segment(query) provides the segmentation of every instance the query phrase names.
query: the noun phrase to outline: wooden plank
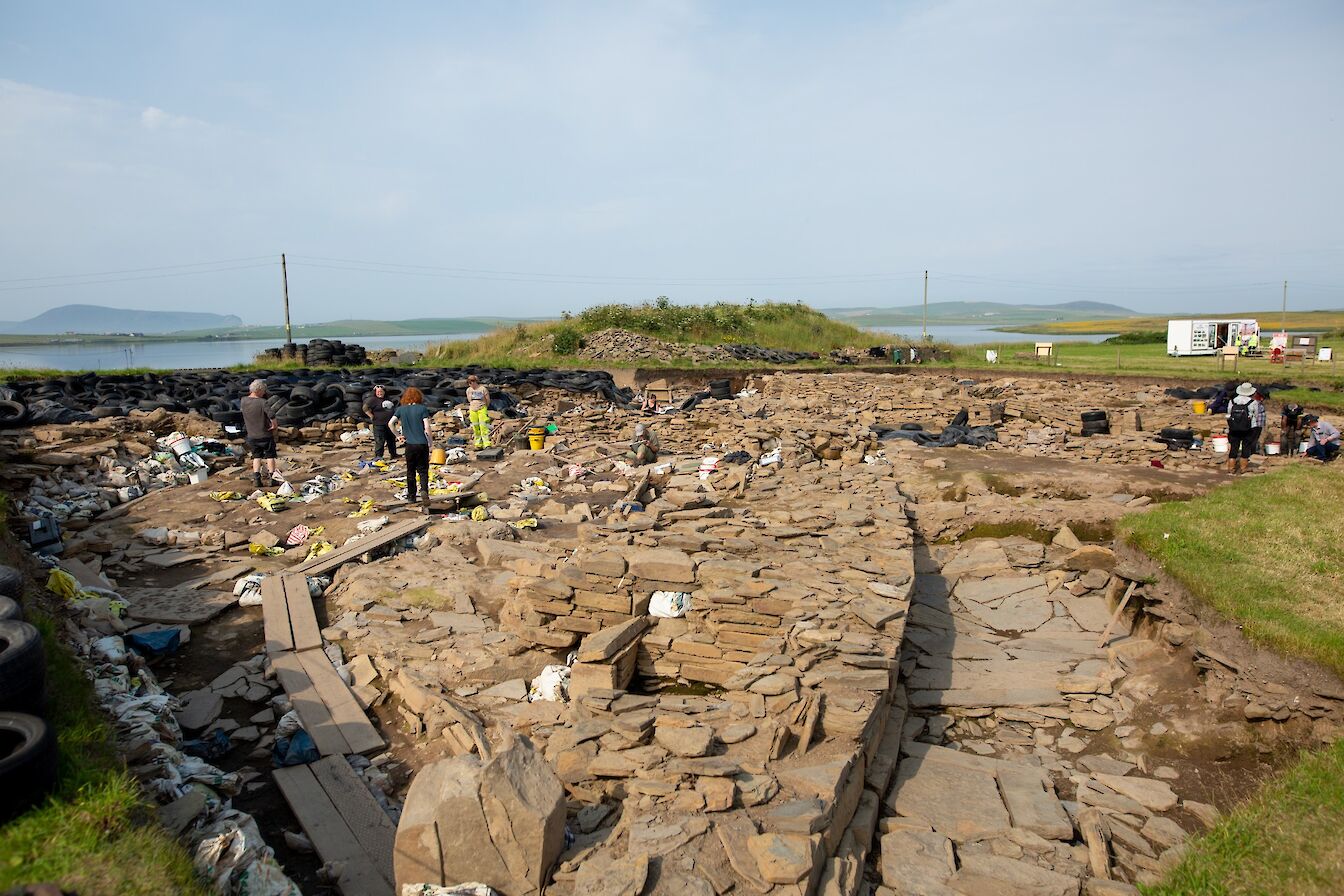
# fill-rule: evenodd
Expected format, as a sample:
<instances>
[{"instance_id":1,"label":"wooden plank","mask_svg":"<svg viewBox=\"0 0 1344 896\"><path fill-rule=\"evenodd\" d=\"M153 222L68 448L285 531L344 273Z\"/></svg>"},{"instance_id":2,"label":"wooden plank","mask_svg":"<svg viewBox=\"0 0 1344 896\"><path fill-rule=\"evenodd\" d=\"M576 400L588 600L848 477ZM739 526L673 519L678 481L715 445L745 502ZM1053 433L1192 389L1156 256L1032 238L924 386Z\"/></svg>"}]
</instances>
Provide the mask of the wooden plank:
<instances>
[{"instance_id":1,"label":"wooden plank","mask_svg":"<svg viewBox=\"0 0 1344 896\"><path fill-rule=\"evenodd\" d=\"M292 705L320 753L325 756L334 755L342 756L353 751L345 739L338 724L334 721L328 708L300 661L300 655L289 650L272 655L272 665L282 686L289 697ZM321 656L323 662L329 664L320 652L306 651L304 655Z\"/></svg>"},{"instance_id":2,"label":"wooden plank","mask_svg":"<svg viewBox=\"0 0 1344 896\"><path fill-rule=\"evenodd\" d=\"M383 749L386 743L371 722L349 688L335 670L331 663L322 651L305 651L295 655L307 677L324 704L332 724L337 727L342 738L349 748L347 752L362 753Z\"/></svg>"},{"instance_id":3,"label":"wooden plank","mask_svg":"<svg viewBox=\"0 0 1344 896\"><path fill-rule=\"evenodd\" d=\"M274 770L273 774L279 788L324 864L339 863L342 869L336 884L343 896L391 896L394 890L393 885L371 862L358 837L345 822L341 807L334 803L309 766L293 766ZM332 757L343 763L343 759Z\"/></svg>"},{"instance_id":4,"label":"wooden plank","mask_svg":"<svg viewBox=\"0 0 1344 896\"><path fill-rule=\"evenodd\" d=\"M294 646L286 598L281 577L272 575L262 579L261 592L264 621L265 651L269 654L292 650Z\"/></svg>"},{"instance_id":5,"label":"wooden plank","mask_svg":"<svg viewBox=\"0 0 1344 896\"><path fill-rule=\"evenodd\" d=\"M411 519L387 526L375 533L354 543L328 552L294 569L293 572L311 576L321 575L352 559L400 538L418 531L429 525L432 520L424 519Z\"/></svg>"},{"instance_id":6,"label":"wooden plank","mask_svg":"<svg viewBox=\"0 0 1344 896\"><path fill-rule=\"evenodd\" d=\"M386 811L380 806L367 787L343 757L328 757L310 765L310 769L368 856L373 868L390 883L394 882L393 859L396 828Z\"/></svg>"},{"instance_id":7,"label":"wooden plank","mask_svg":"<svg viewBox=\"0 0 1344 896\"><path fill-rule=\"evenodd\" d=\"M307 585L306 577L297 575L285 575L280 577L285 596L294 651L303 651L322 647L322 640L314 609L314 602Z\"/></svg>"}]
</instances>

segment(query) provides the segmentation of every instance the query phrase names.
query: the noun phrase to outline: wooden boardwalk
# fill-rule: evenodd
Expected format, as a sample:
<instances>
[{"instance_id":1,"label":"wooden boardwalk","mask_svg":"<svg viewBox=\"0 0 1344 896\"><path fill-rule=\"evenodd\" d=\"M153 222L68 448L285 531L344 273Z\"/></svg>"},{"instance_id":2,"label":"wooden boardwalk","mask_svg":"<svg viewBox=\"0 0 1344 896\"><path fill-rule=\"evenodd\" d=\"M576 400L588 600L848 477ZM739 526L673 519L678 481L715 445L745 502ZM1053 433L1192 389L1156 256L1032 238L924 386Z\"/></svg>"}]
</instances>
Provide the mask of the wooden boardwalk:
<instances>
[{"instance_id":1,"label":"wooden boardwalk","mask_svg":"<svg viewBox=\"0 0 1344 896\"><path fill-rule=\"evenodd\" d=\"M336 884L343 896L391 896L394 892L393 859L395 828L391 820L343 757L329 756L311 764L277 769L273 772L276 783L324 863L339 863L341 870Z\"/></svg>"},{"instance_id":2,"label":"wooden boardwalk","mask_svg":"<svg viewBox=\"0 0 1344 896\"><path fill-rule=\"evenodd\" d=\"M388 525L376 532L351 544L329 551L295 568L292 572L308 576L322 575L359 556L393 541L414 533L428 526L433 520L426 518L403 521Z\"/></svg>"}]
</instances>

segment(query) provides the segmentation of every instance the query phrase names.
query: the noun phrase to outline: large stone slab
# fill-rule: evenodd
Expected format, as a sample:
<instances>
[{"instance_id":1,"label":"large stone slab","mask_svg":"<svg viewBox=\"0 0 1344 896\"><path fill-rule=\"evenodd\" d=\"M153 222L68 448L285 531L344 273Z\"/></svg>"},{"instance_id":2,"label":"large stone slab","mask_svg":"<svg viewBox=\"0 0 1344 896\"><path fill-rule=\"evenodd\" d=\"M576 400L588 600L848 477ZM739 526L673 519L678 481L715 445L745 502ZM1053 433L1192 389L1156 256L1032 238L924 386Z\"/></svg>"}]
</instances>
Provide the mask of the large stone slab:
<instances>
[{"instance_id":1,"label":"large stone slab","mask_svg":"<svg viewBox=\"0 0 1344 896\"><path fill-rule=\"evenodd\" d=\"M1013 707L1052 706L1061 703L1063 699L1058 689L1051 687L996 687L990 686L959 690L932 690L912 691L909 696L911 706L922 708L942 706L949 707Z\"/></svg>"},{"instance_id":2,"label":"large stone slab","mask_svg":"<svg viewBox=\"0 0 1344 896\"><path fill-rule=\"evenodd\" d=\"M938 832L957 842L989 836L1007 831L1012 825L1000 795L994 773L965 767L953 762L942 762L930 756L920 757L911 756L902 761L897 771L897 779L886 799L886 805L895 814L926 822Z\"/></svg>"},{"instance_id":3,"label":"large stone slab","mask_svg":"<svg viewBox=\"0 0 1344 896\"><path fill-rule=\"evenodd\" d=\"M1167 812L1178 804L1178 798L1169 785L1162 781L1146 778L1104 774L1096 774L1096 779L1105 786L1116 792L1136 801L1149 810L1156 812Z\"/></svg>"},{"instance_id":4,"label":"large stone slab","mask_svg":"<svg viewBox=\"0 0 1344 896\"><path fill-rule=\"evenodd\" d=\"M695 583L695 570L694 563L688 555L678 550L667 548L638 550L626 556L630 574L640 578L671 583Z\"/></svg>"},{"instance_id":5,"label":"large stone slab","mask_svg":"<svg viewBox=\"0 0 1344 896\"><path fill-rule=\"evenodd\" d=\"M1081 881L1027 862L988 854L972 854L961 857L962 867L949 882L953 890L966 896L1079 896Z\"/></svg>"},{"instance_id":6,"label":"large stone slab","mask_svg":"<svg viewBox=\"0 0 1344 896\"><path fill-rule=\"evenodd\" d=\"M981 622L999 632L1018 632L1035 630L1053 617L1053 610L1046 587L1042 586L1004 598L997 606L973 603L967 605L968 612Z\"/></svg>"},{"instance_id":7,"label":"large stone slab","mask_svg":"<svg viewBox=\"0 0 1344 896\"><path fill-rule=\"evenodd\" d=\"M957 598L964 602L986 603L1046 585L1045 576L1021 576L997 575L984 579L966 579L958 582L954 593Z\"/></svg>"},{"instance_id":8,"label":"large stone slab","mask_svg":"<svg viewBox=\"0 0 1344 896\"><path fill-rule=\"evenodd\" d=\"M929 831L895 830L881 837L881 871L883 884L900 896L933 896L953 892L946 885L955 872L954 852L950 839L940 833Z\"/></svg>"},{"instance_id":9,"label":"large stone slab","mask_svg":"<svg viewBox=\"0 0 1344 896\"><path fill-rule=\"evenodd\" d=\"M962 544L954 557L943 566L942 573L945 577L954 578L961 576L977 576L982 577L1011 571L1011 564L1006 554L998 542L990 539L975 539Z\"/></svg>"},{"instance_id":10,"label":"large stone slab","mask_svg":"<svg viewBox=\"0 0 1344 896\"><path fill-rule=\"evenodd\" d=\"M1060 801L1047 785L1039 768L1015 764L1000 767L996 772L1001 794L1008 811L1013 827L1026 829L1046 839L1059 840L1070 840L1073 834L1073 826Z\"/></svg>"}]
</instances>

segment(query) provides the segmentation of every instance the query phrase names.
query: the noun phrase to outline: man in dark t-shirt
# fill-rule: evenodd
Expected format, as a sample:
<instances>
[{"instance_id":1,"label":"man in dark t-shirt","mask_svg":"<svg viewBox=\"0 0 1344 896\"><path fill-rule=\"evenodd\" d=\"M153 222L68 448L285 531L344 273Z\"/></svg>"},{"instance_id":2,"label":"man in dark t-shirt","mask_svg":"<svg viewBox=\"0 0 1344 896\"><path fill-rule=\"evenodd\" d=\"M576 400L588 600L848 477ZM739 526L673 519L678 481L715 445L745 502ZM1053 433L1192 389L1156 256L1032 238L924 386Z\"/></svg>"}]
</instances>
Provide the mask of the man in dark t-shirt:
<instances>
[{"instance_id":1,"label":"man in dark t-shirt","mask_svg":"<svg viewBox=\"0 0 1344 896\"><path fill-rule=\"evenodd\" d=\"M253 480L257 490L264 487L261 472L261 462L265 459L269 475L267 481L273 481L277 466L277 451L275 439L276 422L265 403L267 389L264 381L258 378L250 384L249 395L241 400L240 405L245 425L246 442L253 459Z\"/></svg>"},{"instance_id":2,"label":"man in dark t-shirt","mask_svg":"<svg viewBox=\"0 0 1344 896\"><path fill-rule=\"evenodd\" d=\"M395 410L395 404L387 398L384 385L375 385L374 393L364 401L364 412L370 420L373 433L373 454L376 460L382 458L385 446L390 459L397 460L396 441L389 426Z\"/></svg>"},{"instance_id":3,"label":"man in dark t-shirt","mask_svg":"<svg viewBox=\"0 0 1344 896\"><path fill-rule=\"evenodd\" d=\"M1282 444L1281 451L1289 456L1300 454L1300 443L1302 439L1302 418L1304 414L1304 408L1298 403L1285 403L1281 412L1281 438Z\"/></svg>"}]
</instances>

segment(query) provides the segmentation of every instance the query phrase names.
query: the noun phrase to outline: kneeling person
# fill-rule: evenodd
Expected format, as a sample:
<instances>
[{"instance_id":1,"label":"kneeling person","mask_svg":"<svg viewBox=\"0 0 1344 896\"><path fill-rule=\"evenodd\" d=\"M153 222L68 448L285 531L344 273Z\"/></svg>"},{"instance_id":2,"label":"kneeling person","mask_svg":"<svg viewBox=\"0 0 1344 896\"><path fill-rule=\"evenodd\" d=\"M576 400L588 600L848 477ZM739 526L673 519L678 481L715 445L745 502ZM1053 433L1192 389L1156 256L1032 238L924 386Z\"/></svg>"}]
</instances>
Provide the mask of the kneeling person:
<instances>
[{"instance_id":1,"label":"kneeling person","mask_svg":"<svg viewBox=\"0 0 1344 896\"><path fill-rule=\"evenodd\" d=\"M642 423L637 423L634 432L634 436L628 456L636 466L650 464L656 461L660 446L659 441L652 428Z\"/></svg>"}]
</instances>

